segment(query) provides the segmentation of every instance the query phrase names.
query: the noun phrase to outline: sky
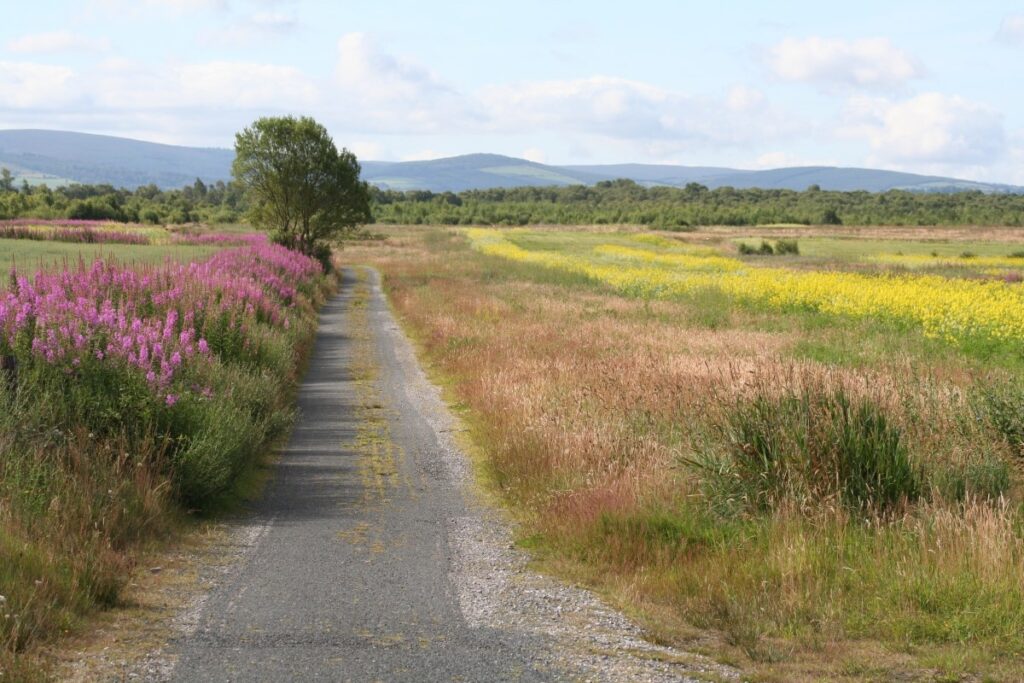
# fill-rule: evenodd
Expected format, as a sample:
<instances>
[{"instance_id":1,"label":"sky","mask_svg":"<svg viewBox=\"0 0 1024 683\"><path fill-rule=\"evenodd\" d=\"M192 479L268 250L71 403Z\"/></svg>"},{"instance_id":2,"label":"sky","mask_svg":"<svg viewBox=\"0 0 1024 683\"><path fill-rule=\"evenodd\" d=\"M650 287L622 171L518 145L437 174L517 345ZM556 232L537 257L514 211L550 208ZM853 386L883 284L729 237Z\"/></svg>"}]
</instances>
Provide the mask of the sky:
<instances>
[{"instance_id":1,"label":"sky","mask_svg":"<svg viewBox=\"0 0 1024 683\"><path fill-rule=\"evenodd\" d=\"M44 128L114 135L174 144L232 147L235 133L262 115L311 115L326 126L337 144L353 150L361 159L412 160L479 152L501 153L553 164L652 163L760 168L800 165L865 166L1024 185L1024 3L934 0L823 2L522 0L516 2L245 0L0 0L6 7L0 27L0 128Z\"/></svg>"}]
</instances>

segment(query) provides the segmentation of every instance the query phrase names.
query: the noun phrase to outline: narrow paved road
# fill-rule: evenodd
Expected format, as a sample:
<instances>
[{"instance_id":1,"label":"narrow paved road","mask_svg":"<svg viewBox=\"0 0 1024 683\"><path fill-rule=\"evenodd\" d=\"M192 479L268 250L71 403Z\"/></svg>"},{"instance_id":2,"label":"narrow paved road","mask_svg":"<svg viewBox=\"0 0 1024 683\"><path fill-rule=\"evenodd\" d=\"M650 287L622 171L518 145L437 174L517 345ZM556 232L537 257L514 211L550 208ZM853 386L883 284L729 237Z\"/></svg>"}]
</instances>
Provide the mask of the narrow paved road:
<instances>
[{"instance_id":1,"label":"narrow paved road","mask_svg":"<svg viewBox=\"0 0 1024 683\"><path fill-rule=\"evenodd\" d=\"M421 370L411 348L390 314L375 271L346 269L341 293L324 307L312 360L298 398L299 417L272 484L245 527L244 551L203 601L197 624L183 631L154 657L168 662L175 681L534 681L538 680L665 681L736 678L735 672L700 657L645 642L636 626L588 593L530 571L524 555L512 547L509 526L472 496L467 462L451 434L458 426Z\"/></svg>"},{"instance_id":2,"label":"narrow paved road","mask_svg":"<svg viewBox=\"0 0 1024 683\"><path fill-rule=\"evenodd\" d=\"M466 626L450 581L451 555L446 536L446 520L465 514L460 493L448 485L430 453L438 448L432 429L409 403L403 391L403 378L389 375L395 368L382 326L393 322L378 289L346 270L342 292L323 309L315 349L298 400L300 415L275 479L256 512L263 527L257 545L239 570L207 600L198 630L181 644L174 681L399 680L541 680L548 677L534 667L530 655L543 649L532 637Z\"/></svg>"}]
</instances>

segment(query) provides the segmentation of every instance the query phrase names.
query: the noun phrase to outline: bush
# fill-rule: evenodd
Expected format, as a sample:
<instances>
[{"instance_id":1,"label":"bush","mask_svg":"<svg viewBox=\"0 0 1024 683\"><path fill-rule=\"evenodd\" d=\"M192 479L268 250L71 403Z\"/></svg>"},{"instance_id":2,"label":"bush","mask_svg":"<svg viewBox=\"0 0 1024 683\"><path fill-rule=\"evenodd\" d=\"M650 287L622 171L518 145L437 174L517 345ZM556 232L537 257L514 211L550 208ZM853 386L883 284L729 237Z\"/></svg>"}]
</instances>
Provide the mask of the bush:
<instances>
[{"instance_id":1,"label":"bush","mask_svg":"<svg viewBox=\"0 0 1024 683\"><path fill-rule=\"evenodd\" d=\"M838 213L835 209L830 208L824 211L821 221L823 225L842 225L842 221Z\"/></svg>"},{"instance_id":2,"label":"bush","mask_svg":"<svg viewBox=\"0 0 1024 683\"><path fill-rule=\"evenodd\" d=\"M330 245L323 242L317 242L312 249L310 255L320 263L324 271L329 273L333 270L332 255L332 249Z\"/></svg>"},{"instance_id":3,"label":"bush","mask_svg":"<svg viewBox=\"0 0 1024 683\"><path fill-rule=\"evenodd\" d=\"M757 253L761 255L774 255L775 251L771 244L766 241L762 241Z\"/></svg>"},{"instance_id":4,"label":"bush","mask_svg":"<svg viewBox=\"0 0 1024 683\"><path fill-rule=\"evenodd\" d=\"M800 252L797 240L785 240L781 239L776 242L775 249L775 254L784 255L788 254L793 255L799 255Z\"/></svg>"}]
</instances>

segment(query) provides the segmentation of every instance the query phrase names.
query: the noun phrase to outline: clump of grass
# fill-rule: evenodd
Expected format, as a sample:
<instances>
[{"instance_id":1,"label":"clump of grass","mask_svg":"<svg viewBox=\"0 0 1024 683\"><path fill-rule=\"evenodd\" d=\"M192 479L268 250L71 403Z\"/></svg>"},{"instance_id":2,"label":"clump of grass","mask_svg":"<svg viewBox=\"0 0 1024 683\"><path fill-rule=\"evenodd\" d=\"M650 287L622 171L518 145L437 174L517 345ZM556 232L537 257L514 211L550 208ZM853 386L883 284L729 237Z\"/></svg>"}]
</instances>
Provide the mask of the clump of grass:
<instances>
[{"instance_id":1,"label":"clump of grass","mask_svg":"<svg viewBox=\"0 0 1024 683\"><path fill-rule=\"evenodd\" d=\"M986 384L978 388L976 405L980 417L986 420L991 426L1006 442L1014 454L1020 458L1024 458L1024 390L1019 383L1007 380Z\"/></svg>"},{"instance_id":2,"label":"clump of grass","mask_svg":"<svg viewBox=\"0 0 1024 683\"><path fill-rule=\"evenodd\" d=\"M713 472L715 496L724 496L730 507L738 503L749 509L762 512L793 504L803 509L838 500L851 509L884 512L917 499L922 491L921 473L911 459L900 429L891 423L879 407L866 398L851 399L843 389L808 388L799 392L788 391L778 396L760 393L752 398L742 397L726 411L725 423L721 427L726 441L726 458L710 469L706 460L695 461L703 470Z\"/></svg>"}]
</instances>

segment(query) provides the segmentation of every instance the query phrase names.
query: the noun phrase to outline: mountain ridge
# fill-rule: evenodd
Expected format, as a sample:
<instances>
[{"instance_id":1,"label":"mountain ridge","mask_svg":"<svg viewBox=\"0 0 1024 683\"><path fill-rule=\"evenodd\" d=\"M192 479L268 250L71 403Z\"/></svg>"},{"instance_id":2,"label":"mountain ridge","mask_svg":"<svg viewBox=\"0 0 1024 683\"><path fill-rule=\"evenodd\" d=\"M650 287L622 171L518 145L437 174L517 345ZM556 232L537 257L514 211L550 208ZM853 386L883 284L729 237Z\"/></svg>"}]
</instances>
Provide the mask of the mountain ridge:
<instances>
[{"instance_id":1,"label":"mountain ridge","mask_svg":"<svg viewBox=\"0 0 1024 683\"><path fill-rule=\"evenodd\" d=\"M723 187L803 190L812 185L828 190L879 192L894 189L928 192L949 192L966 190L1024 193L1024 187L886 170L854 167L810 166L757 170L735 169L726 167L653 164L551 165L498 154L480 153L428 160L408 161L362 161L363 179L383 189L443 192L505 187L587 185L624 178L649 186L682 186L695 182L711 188ZM63 131L24 129L0 131L0 167L8 167L18 180L55 185L75 183L108 184L131 188L152 183L164 188L178 188L199 178L208 183L229 180L233 149L189 147L147 142L120 137Z\"/></svg>"}]
</instances>

